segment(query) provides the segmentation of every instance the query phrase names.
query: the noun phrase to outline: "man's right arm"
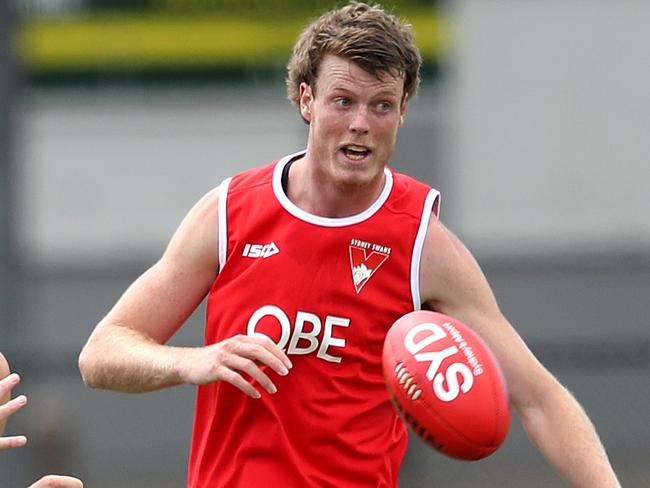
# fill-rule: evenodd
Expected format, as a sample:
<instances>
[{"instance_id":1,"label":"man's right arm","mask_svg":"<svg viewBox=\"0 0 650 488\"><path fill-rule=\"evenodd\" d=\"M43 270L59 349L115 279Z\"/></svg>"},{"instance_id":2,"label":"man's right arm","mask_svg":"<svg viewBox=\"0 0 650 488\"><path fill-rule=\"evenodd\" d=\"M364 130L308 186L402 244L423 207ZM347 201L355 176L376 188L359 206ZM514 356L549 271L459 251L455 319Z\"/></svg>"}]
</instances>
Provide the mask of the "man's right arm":
<instances>
[{"instance_id":1,"label":"man's right arm","mask_svg":"<svg viewBox=\"0 0 650 488\"><path fill-rule=\"evenodd\" d=\"M134 393L151 391L186 383L198 385L216 381L227 381L252 397L259 398L259 392L241 376L240 372L246 372L268 391L273 393L275 388L271 380L260 368L259 364L266 364L279 374L286 374L291 365L287 357L272 341L262 337L235 336L222 342L203 347L173 347L164 345L182 325L205 297L218 273L218 190L213 190L196 204L181 223L160 260L139 277L126 291L107 315L98 324L80 354L79 365L84 381L88 386Z\"/></svg>"}]
</instances>

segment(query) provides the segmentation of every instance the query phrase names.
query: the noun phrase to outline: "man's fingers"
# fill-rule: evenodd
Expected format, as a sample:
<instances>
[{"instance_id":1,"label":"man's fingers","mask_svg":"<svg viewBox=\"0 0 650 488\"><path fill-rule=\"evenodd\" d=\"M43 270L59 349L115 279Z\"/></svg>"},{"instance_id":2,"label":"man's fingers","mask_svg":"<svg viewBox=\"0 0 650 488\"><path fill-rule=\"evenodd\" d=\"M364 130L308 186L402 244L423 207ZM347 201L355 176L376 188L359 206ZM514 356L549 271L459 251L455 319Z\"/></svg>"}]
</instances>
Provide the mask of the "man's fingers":
<instances>
[{"instance_id":1,"label":"man's fingers","mask_svg":"<svg viewBox=\"0 0 650 488\"><path fill-rule=\"evenodd\" d=\"M0 420L4 420L19 410L27 404L27 398L24 394L17 397L0 406Z\"/></svg>"},{"instance_id":2,"label":"man's fingers","mask_svg":"<svg viewBox=\"0 0 650 488\"><path fill-rule=\"evenodd\" d=\"M239 343L233 352L235 355L243 357L260 364L268 366L281 376L285 376L288 374L289 370L284 361L263 344L255 343ZM283 355L284 353L278 349Z\"/></svg>"},{"instance_id":3,"label":"man's fingers","mask_svg":"<svg viewBox=\"0 0 650 488\"><path fill-rule=\"evenodd\" d=\"M27 442L27 438L24 436L10 436L6 437L0 437L0 450L16 448L23 447Z\"/></svg>"},{"instance_id":4,"label":"man's fingers","mask_svg":"<svg viewBox=\"0 0 650 488\"><path fill-rule=\"evenodd\" d=\"M238 373L230 369L225 366L221 366L219 369L219 375L221 380L231 384L249 396L255 399L259 399L261 396L259 392L248 382Z\"/></svg>"},{"instance_id":5,"label":"man's fingers","mask_svg":"<svg viewBox=\"0 0 650 488\"><path fill-rule=\"evenodd\" d=\"M268 351L281 361L285 369L289 370L293 367L292 363L286 354L268 337L262 334L257 333L250 336L245 336L252 342L258 344L262 346ZM273 369L280 374L274 367Z\"/></svg>"},{"instance_id":6,"label":"man's fingers","mask_svg":"<svg viewBox=\"0 0 650 488\"><path fill-rule=\"evenodd\" d=\"M232 369L245 372L254 379L268 392L272 394L277 393L277 388L269 377L251 360L244 357L232 356L227 365Z\"/></svg>"},{"instance_id":7,"label":"man's fingers","mask_svg":"<svg viewBox=\"0 0 650 488\"><path fill-rule=\"evenodd\" d=\"M243 377L241 373L245 373L270 394L276 393L277 389L264 367L268 367L280 376L284 376L288 374L292 364L288 357L271 339L262 335L248 336L240 334L197 351L197 355L190 358L188 372L184 374L188 382L199 385L208 383L212 381L224 381L231 384L249 396L256 399L261 397L260 392L251 382Z\"/></svg>"}]
</instances>

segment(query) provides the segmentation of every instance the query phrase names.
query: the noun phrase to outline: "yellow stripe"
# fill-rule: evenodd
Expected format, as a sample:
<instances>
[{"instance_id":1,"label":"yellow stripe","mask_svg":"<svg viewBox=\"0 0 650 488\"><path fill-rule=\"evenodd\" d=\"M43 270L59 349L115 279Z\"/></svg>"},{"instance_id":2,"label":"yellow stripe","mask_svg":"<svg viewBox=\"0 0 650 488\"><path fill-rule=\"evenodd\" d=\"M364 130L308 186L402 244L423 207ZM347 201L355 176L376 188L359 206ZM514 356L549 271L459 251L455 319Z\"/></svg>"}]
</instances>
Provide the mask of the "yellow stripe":
<instances>
[{"instance_id":1,"label":"yellow stripe","mask_svg":"<svg viewBox=\"0 0 650 488\"><path fill-rule=\"evenodd\" d=\"M154 15L125 16L104 14L64 19L35 19L24 23L16 38L19 53L28 69L37 72L48 71L156 68L213 67L223 65L255 65L266 66L285 63L295 40L305 23L304 19L276 19L271 22L259 19L229 18L212 14L201 18L183 18ZM412 23L418 44L425 58L432 59L442 54L448 43L448 29L444 20L427 10L402 14Z\"/></svg>"}]
</instances>

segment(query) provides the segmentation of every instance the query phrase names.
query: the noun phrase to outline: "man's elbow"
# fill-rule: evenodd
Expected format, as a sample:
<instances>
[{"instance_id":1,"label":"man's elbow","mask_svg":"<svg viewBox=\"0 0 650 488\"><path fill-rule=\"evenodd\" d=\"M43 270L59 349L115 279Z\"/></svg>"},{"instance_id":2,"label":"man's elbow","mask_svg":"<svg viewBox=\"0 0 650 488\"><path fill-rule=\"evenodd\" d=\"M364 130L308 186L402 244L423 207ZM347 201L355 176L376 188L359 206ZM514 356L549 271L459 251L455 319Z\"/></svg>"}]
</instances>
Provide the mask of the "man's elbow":
<instances>
[{"instance_id":1,"label":"man's elbow","mask_svg":"<svg viewBox=\"0 0 650 488\"><path fill-rule=\"evenodd\" d=\"M543 375L539 376L530 388L524 394L520 394L511 399L513 407L518 413L524 424L528 421L533 421L550 409L557 408L557 404L566 404L567 400L572 398L570 392L549 372L545 370Z\"/></svg>"},{"instance_id":2,"label":"man's elbow","mask_svg":"<svg viewBox=\"0 0 650 488\"><path fill-rule=\"evenodd\" d=\"M96 355L93 351L92 345L87 343L80 352L78 359L78 365L81 376L84 383L87 386L94 389L100 387L98 380Z\"/></svg>"}]
</instances>

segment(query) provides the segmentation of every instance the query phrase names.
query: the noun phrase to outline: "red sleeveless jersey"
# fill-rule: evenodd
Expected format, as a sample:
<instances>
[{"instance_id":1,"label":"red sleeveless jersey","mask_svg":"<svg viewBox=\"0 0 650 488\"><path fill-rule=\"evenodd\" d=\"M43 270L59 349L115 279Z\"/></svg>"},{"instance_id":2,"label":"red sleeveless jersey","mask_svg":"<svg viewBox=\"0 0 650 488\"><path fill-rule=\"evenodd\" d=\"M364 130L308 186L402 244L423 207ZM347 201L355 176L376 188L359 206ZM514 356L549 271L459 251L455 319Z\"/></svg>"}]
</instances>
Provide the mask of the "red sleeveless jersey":
<instances>
[{"instance_id":1,"label":"red sleeveless jersey","mask_svg":"<svg viewBox=\"0 0 650 488\"><path fill-rule=\"evenodd\" d=\"M294 366L284 378L266 369L279 390L273 395L260 388L262 399L252 399L226 382L217 382L199 387L197 398L187 486L194 488L246 488L263 486L355 488L397 487L399 468L407 446L407 430L393 409L383 383L381 356L386 331L399 316L420 307L419 270L423 241L431 214L437 215L439 192L411 178L385 169L386 185L376 202L360 214L344 218L326 218L305 213L288 199L282 188L281 178L284 165L305 154L301 152L265 167L245 172L221 183L219 198L219 250L220 272L209 292L205 341L208 345L239 334L266 334L287 353Z\"/></svg>"}]
</instances>

